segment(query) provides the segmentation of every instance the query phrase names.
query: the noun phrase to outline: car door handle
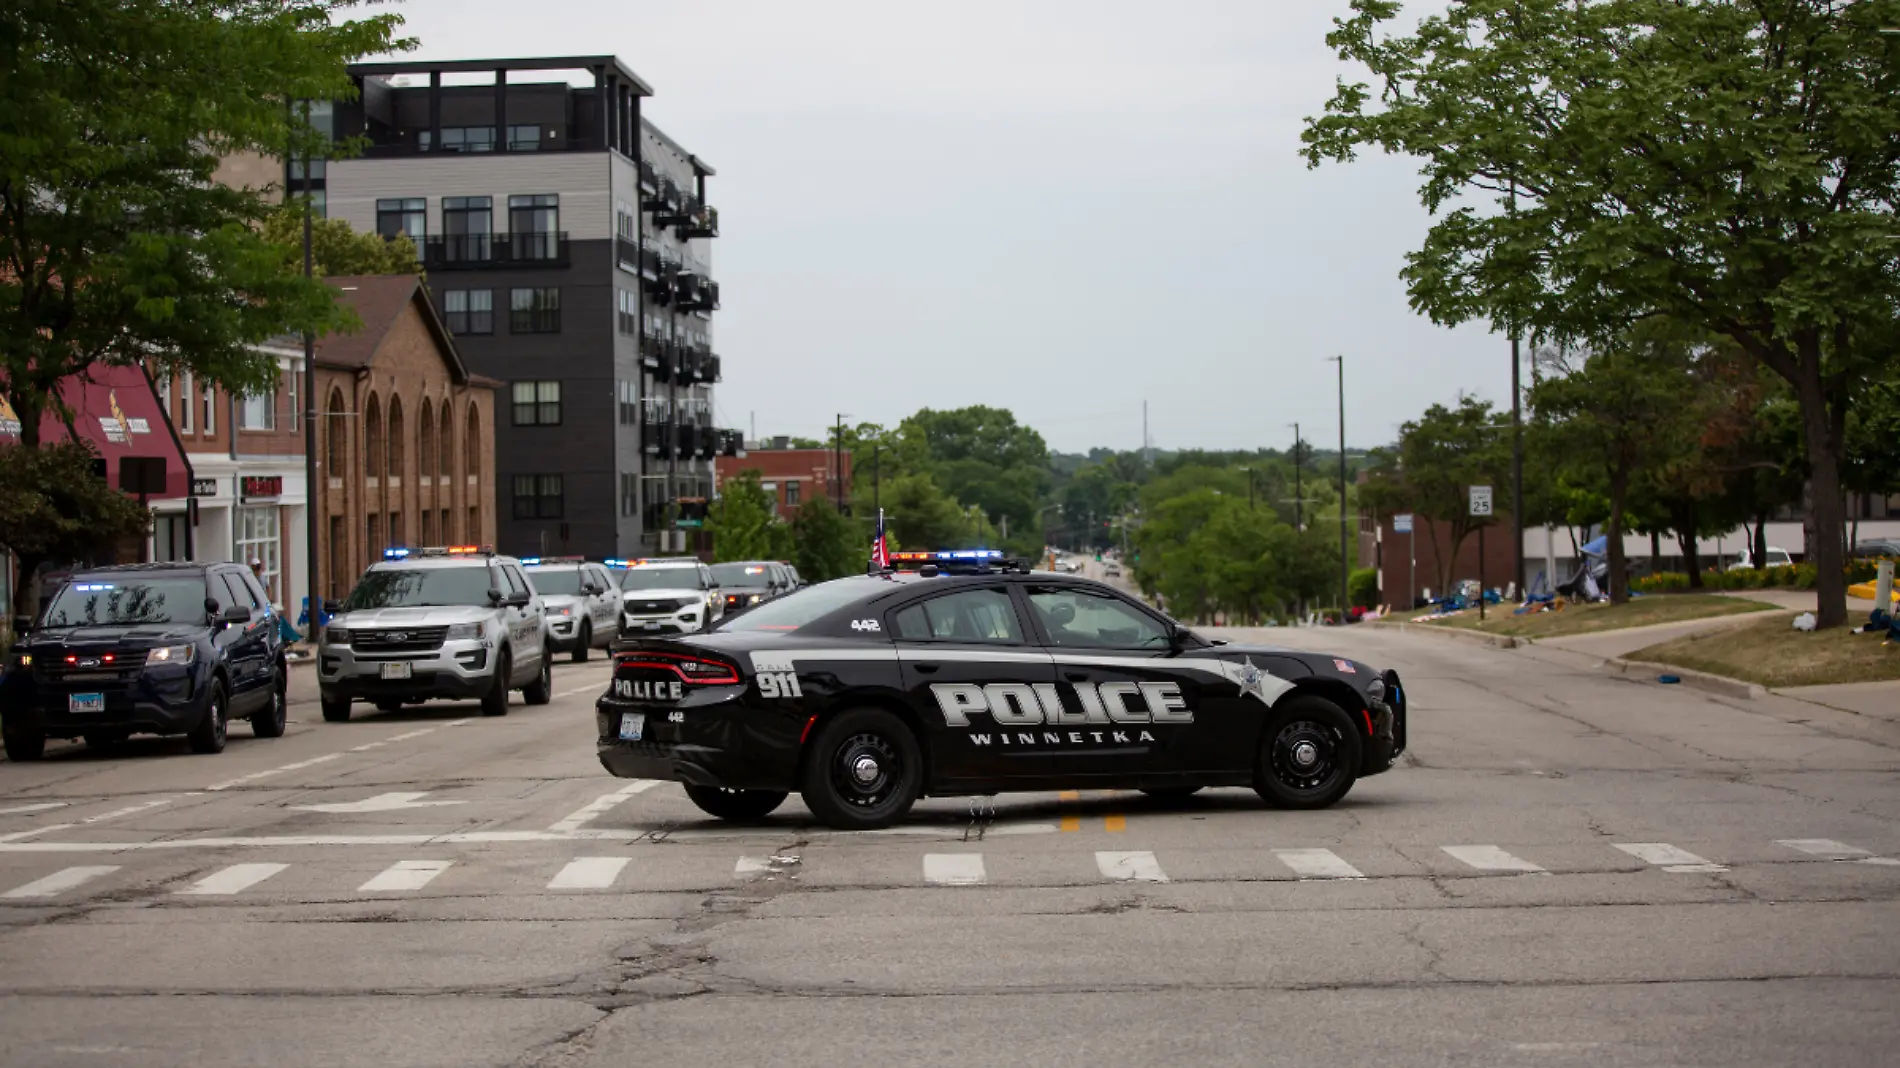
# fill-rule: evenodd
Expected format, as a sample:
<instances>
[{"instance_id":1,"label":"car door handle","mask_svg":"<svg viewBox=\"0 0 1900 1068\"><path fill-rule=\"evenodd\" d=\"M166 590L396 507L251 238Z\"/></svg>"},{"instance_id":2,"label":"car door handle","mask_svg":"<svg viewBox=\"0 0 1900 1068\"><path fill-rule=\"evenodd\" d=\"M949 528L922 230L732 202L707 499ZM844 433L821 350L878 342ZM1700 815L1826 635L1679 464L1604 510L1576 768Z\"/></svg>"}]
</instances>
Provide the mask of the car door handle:
<instances>
[{"instance_id":1,"label":"car door handle","mask_svg":"<svg viewBox=\"0 0 1900 1068\"><path fill-rule=\"evenodd\" d=\"M1090 676L1087 672L1067 672L1064 677L1068 681L1076 683L1085 682L1089 680Z\"/></svg>"},{"instance_id":2,"label":"car door handle","mask_svg":"<svg viewBox=\"0 0 1900 1068\"><path fill-rule=\"evenodd\" d=\"M922 674L930 674L939 671L939 665L932 663L915 663L913 666L915 670Z\"/></svg>"}]
</instances>

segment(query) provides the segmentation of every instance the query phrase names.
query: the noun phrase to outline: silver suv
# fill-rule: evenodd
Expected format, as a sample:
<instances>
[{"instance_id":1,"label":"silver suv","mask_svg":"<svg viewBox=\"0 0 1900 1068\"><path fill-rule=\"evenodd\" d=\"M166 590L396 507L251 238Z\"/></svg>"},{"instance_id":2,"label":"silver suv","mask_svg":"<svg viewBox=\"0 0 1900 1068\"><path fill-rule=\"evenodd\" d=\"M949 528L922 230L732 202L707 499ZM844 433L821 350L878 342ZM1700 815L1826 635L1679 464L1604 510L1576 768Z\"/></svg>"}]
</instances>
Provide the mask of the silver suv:
<instances>
[{"instance_id":1,"label":"silver suv","mask_svg":"<svg viewBox=\"0 0 1900 1068\"><path fill-rule=\"evenodd\" d=\"M631 637L691 633L707 628L724 617L725 600L710 568L696 558L682 557L632 561L621 578L621 637Z\"/></svg>"},{"instance_id":2,"label":"silver suv","mask_svg":"<svg viewBox=\"0 0 1900 1068\"><path fill-rule=\"evenodd\" d=\"M592 648L609 649L620 632L621 605L618 585L601 564L586 562L583 557L530 558L521 561L537 594L541 597L547 622L550 650L570 653L575 662L588 660Z\"/></svg>"},{"instance_id":3,"label":"silver suv","mask_svg":"<svg viewBox=\"0 0 1900 1068\"><path fill-rule=\"evenodd\" d=\"M319 643L319 687L323 718L334 723L349 720L352 701L368 701L384 712L429 699L481 699L483 715L505 715L510 689L521 689L528 705L546 705L552 697L547 631L541 601L515 558L458 547L446 549L386 549L384 560L369 567L345 601L322 631Z\"/></svg>"}]
</instances>

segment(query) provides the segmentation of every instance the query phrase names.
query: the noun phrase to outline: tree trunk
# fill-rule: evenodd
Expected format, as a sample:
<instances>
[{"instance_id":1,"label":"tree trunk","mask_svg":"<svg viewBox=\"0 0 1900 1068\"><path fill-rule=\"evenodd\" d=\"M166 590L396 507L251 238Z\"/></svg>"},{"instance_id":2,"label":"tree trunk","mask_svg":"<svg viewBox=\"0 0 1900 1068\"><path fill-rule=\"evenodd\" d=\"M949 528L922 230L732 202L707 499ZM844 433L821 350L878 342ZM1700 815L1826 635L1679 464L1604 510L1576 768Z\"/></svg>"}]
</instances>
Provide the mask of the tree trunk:
<instances>
[{"instance_id":1,"label":"tree trunk","mask_svg":"<svg viewBox=\"0 0 1900 1068\"><path fill-rule=\"evenodd\" d=\"M1629 598L1626 558L1623 542L1623 519L1629 479L1628 469L1619 466L1609 472L1610 508L1607 531L1608 577L1610 600L1613 605L1627 604Z\"/></svg>"},{"instance_id":2,"label":"tree trunk","mask_svg":"<svg viewBox=\"0 0 1900 1068\"><path fill-rule=\"evenodd\" d=\"M1698 552L1698 539L1694 503L1692 500L1671 509L1671 519L1679 545L1683 551L1684 564L1688 577L1688 588L1699 589L1704 587Z\"/></svg>"},{"instance_id":3,"label":"tree trunk","mask_svg":"<svg viewBox=\"0 0 1900 1068\"><path fill-rule=\"evenodd\" d=\"M1821 381L1819 352L1801 353L1802 373L1796 387L1810 468L1811 504L1809 515L1813 533L1809 559L1816 567L1817 629L1841 626L1847 622L1845 560L1842 542L1845 527L1843 499L1839 467L1839 438Z\"/></svg>"},{"instance_id":4,"label":"tree trunk","mask_svg":"<svg viewBox=\"0 0 1900 1068\"><path fill-rule=\"evenodd\" d=\"M44 554L15 553L14 558L18 568L18 577L13 588L13 598L11 608L12 618L37 619L40 584L37 572L47 559Z\"/></svg>"},{"instance_id":5,"label":"tree trunk","mask_svg":"<svg viewBox=\"0 0 1900 1068\"><path fill-rule=\"evenodd\" d=\"M1650 552L1649 569L1652 576L1660 573L1660 532L1653 529L1650 533Z\"/></svg>"},{"instance_id":6,"label":"tree trunk","mask_svg":"<svg viewBox=\"0 0 1900 1068\"><path fill-rule=\"evenodd\" d=\"M1767 544L1765 538L1765 530L1766 514L1758 513L1755 517L1755 522L1753 536L1753 557L1758 567L1764 566L1767 559Z\"/></svg>"}]
</instances>

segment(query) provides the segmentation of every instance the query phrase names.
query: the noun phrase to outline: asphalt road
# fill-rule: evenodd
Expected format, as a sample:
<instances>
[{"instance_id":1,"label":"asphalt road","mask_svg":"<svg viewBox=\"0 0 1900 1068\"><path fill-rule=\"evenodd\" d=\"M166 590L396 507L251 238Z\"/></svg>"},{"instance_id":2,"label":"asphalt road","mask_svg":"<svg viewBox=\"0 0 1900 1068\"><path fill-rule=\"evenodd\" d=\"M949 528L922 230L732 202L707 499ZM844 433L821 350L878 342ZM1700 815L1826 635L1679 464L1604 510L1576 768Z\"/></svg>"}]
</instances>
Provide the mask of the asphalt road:
<instances>
[{"instance_id":1,"label":"asphalt road","mask_svg":"<svg viewBox=\"0 0 1900 1068\"><path fill-rule=\"evenodd\" d=\"M36 1066L384 1066L768 1064L1041 1065L1893 1065L1900 1031L1900 730L1794 702L1740 702L1598 674L1555 654L1491 649L1358 627L1257 634L1398 667L1413 697L1412 755L1329 812L1269 812L1246 790L1213 791L1172 807L1116 792L929 801L892 833L845 835L814 828L795 798L763 829L735 829L703 819L674 785L613 781L594 762L591 705L607 666L560 664L554 704L485 720L468 704L322 723L300 671L287 736L263 742L237 727L224 755L189 756L182 742L139 740L107 755L61 746L38 765L0 764L0 1064Z\"/></svg>"}]
</instances>

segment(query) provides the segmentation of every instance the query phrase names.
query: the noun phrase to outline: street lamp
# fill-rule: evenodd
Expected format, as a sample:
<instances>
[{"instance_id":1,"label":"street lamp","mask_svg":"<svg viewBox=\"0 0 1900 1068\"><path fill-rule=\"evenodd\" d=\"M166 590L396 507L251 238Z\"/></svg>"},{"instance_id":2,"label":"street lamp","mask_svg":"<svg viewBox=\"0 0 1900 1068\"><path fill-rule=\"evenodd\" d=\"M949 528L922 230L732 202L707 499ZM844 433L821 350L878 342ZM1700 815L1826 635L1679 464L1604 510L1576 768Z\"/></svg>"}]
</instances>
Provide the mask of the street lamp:
<instances>
[{"instance_id":1,"label":"street lamp","mask_svg":"<svg viewBox=\"0 0 1900 1068\"><path fill-rule=\"evenodd\" d=\"M1295 479L1295 496L1293 500L1295 507L1295 532L1300 532L1302 528L1301 506L1303 494L1302 489L1302 462L1300 425L1297 421L1289 425L1295 430L1295 439L1293 451L1293 460Z\"/></svg>"},{"instance_id":2,"label":"street lamp","mask_svg":"<svg viewBox=\"0 0 1900 1068\"><path fill-rule=\"evenodd\" d=\"M1348 531L1347 526L1347 468L1345 434L1345 412L1343 386L1343 355L1337 355L1326 359L1337 364L1339 427L1339 443L1340 545L1341 549L1340 574L1340 600L1341 624L1345 622L1349 601L1349 579L1350 563L1347 556Z\"/></svg>"}]
</instances>

